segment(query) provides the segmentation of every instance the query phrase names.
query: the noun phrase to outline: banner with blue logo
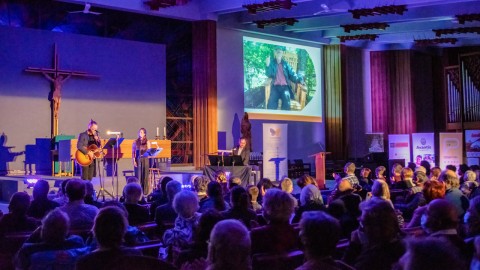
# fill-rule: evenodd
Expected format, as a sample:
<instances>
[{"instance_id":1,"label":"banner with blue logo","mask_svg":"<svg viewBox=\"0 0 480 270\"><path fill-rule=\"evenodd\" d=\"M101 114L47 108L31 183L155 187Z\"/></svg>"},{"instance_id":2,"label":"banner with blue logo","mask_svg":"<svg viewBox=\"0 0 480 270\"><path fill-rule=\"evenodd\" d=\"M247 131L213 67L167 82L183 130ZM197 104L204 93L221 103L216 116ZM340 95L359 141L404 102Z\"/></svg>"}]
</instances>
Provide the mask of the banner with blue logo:
<instances>
[{"instance_id":1,"label":"banner with blue logo","mask_svg":"<svg viewBox=\"0 0 480 270\"><path fill-rule=\"evenodd\" d=\"M434 133L412 133L412 145L413 159L417 166L420 166L422 161L428 161L431 167L435 167L435 148Z\"/></svg>"}]
</instances>

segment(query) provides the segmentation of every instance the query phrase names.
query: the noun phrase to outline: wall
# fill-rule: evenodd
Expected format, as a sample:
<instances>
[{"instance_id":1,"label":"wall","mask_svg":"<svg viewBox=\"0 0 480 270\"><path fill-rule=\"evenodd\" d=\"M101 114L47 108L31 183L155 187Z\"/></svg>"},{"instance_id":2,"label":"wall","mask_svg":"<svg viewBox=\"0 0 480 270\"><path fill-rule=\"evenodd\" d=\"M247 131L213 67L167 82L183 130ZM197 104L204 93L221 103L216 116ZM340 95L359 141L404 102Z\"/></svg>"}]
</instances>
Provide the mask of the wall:
<instances>
[{"instance_id":1,"label":"wall","mask_svg":"<svg viewBox=\"0 0 480 270\"><path fill-rule=\"evenodd\" d=\"M321 45L283 39L276 37L264 36L218 27L217 28L217 82L218 130L227 132L227 149L234 147L234 133L240 134L238 122L236 122L236 116L238 121L242 119L244 110L243 83L243 42L242 38L244 35L248 36L285 42L296 43L303 45L314 46L320 47ZM253 151L259 152L263 152L262 131L262 123L287 123L289 143L288 148L288 159L302 159L307 162L313 162L313 158L307 157L310 155L320 151L325 151L325 127L324 123L317 123L286 121L278 121L250 120L252 124L252 133ZM323 111L322 115L326 115Z\"/></svg>"},{"instance_id":2,"label":"wall","mask_svg":"<svg viewBox=\"0 0 480 270\"><path fill-rule=\"evenodd\" d=\"M89 119L95 119L99 124L99 129L105 138L107 130L124 132L124 138L135 138L139 127L146 127L150 138L154 138L156 127L160 127L161 133L165 122L165 47L161 45L86 36L20 28L0 27L0 111L0 133L5 133L5 139L0 146L3 150L0 158L0 162L6 162L10 170L23 170L25 155L20 155L12 162L7 162L13 152L23 152L27 145L35 144L35 138L50 138L50 103L48 99L51 84L41 75L24 72L25 67L52 67L53 51L53 44L57 43L60 62L60 68L78 70L99 75L99 79L78 78L72 77L63 85L59 125L59 134L77 135L86 129Z\"/></svg>"}]
</instances>

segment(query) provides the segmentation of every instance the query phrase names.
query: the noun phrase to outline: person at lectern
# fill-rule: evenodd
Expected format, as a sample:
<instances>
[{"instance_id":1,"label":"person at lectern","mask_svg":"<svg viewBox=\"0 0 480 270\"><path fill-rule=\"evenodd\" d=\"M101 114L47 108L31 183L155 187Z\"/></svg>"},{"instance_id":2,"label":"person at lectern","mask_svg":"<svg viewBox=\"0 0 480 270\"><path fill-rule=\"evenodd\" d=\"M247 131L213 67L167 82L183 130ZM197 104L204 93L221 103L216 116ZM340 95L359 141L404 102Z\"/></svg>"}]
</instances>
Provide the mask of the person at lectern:
<instances>
[{"instance_id":1,"label":"person at lectern","mask_svg":"<svg viewBox=\"0 0 480 270\"><path fill-rule=\"evenodd\" d=\"M267 57L265 61L266 67L266 76L272 79L271 82L271 89L269 98L267 102L267 109L271 109L275 110L278 109L278 103L279 99L282 101L281 110L290 110L290 99L294 99L295 95L291 87L290 82L299 83L304 83L302 76L298 76L289 64L283 59L285 48L284 46L276 46L274 49L274 61L270 61L270 56Z\"/></svg>"},{"instance_id":2,"label":"person at lectern","mask_svg":"<svg viewBox=\"0 0 480 270\"><path fill-rule=\"evenodd\" d=\"M140 128L138 132L138 138L133 142L132 147L132 161L135 168L135 176L139 179L144 193L148 195L149 189L149 161L148 157L142 157L146 152L147 150L151 148L150 143L146 136L147 132L145 128Z\"/></svg>"},{"instance_id":3,"label":"person at lectern","mask_svg":"<svg viewBox=\"0 0 480 270\"><path fill-rule=\"evenodd\" d=\"M88 129L86 131L79 134L77 145L77 149L85 155L88 155L89 159L94 159L94 152L96 151L90 149L100 147L100 138L98 130L98 126L97 122L91 119L88 125ZM96 174L96 162L93 162L86 166L81 166L82 174L80 179L87 180L91 180Z\"/></svg>"},{"instance_id":4,"label":"person at lectern","mask_svg":"<svg viewBox=\"0 0 480 270\"><path fill-rule=\"evenodd\" d=\"M250 154L250 150L247 146L247 142L246 138L243 138L243 137L239 139L239 145L237 145L237 147L233 149L233 155L237 155L241 156L243 163L244 166L248 166L249 164Z\"/></svg>"}]
</instances>

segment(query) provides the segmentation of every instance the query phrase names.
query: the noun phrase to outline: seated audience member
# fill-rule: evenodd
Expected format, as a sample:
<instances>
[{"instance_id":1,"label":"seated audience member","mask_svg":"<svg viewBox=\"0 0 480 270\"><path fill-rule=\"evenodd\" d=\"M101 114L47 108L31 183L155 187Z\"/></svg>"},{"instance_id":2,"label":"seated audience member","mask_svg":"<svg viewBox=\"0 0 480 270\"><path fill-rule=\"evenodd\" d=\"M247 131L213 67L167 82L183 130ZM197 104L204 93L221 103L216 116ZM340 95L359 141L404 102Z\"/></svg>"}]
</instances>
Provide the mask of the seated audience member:
<instances>
[{"instance_id":1,"label":"seated audience member","mask_svg":"<svg viewBox=\"0 0 480 270\"><path fill-rule=\"evenodd\" d=\"M325 208L320 190L314 185L311 184L304 187L301 192L300 197L300 204L299 208L295 211L295 215L292 220L292 223L297 223L301 220L301 215L306 211L321 211L325 210Z\"/></svg>"},{"instance_id":2,"label":"seated audience member","mask_svg":"<svg viewBox=\"0 0 480 270\"><path fill-rule=\"evenodd\" d=\"M458 250L465 260L471 260L472 250L468 250L466 245L462 238L458 234L457 229L459 222L458 213L455 206L452 203L445 199L436 199L429 203L422 222L422 228L428 233L430 237L445 239L458 249Z\"/></svg>"},{"instance_id":3,"label":"seated audience member","mask_svg":"<svg viewBox=\"0 0 480 270\"><path fill-rule=\"evenodd\" d=\"M385 175L386 168L383 166L378 166L375 170L375 175L376 179L383 180L387 182L388 183L386 179L384 173Z\"/></svg>"},{"instance_id":4,"label":"seated audience member","mask_svg":"<svg viewBox=\"0 0 480 270\"><path fill-rule=\"evenodd\" d=\"M439 177L442 171L441 170L439 167L433 167L430 172L429 178L431 179L429 180L439 180Z\"/></svg>"},{"instance_id":5,"label":"seated audience member","mask_svg":"<svg viewBox=\"0 0 480 270\"><path fill-rule=\"evenodd\" d=\"M360 188L360 184L358 179L356 175L355 174L356 167L354 163L353 162L349 162L345 164L344 171L346 175L346 176L342 178L342 180L346 180L350 182L351 186L356 190Z\"/></svg>"},{"instance_id":6,"label":"seated audience member","mask_svg":"<svg viewBox=\"0 0 480 270\"><path fill-rule=\"evenodd\" d=\"M122 210L117 207L105 207L101 209L95 219L95 222L93 228L93 232L99 246L95 251L80 258L76 264L76 270L105 269L115 269L115 263L125 256L138 255L142 255L140 251L130 248L122 247L123 239L128 226L128 222Z\"/></svg>"},{"instance_id":7,"label":"seated audience member","mask_svg":"<svg viewBox=\"0 0 480 270\"><path fill-rule=\"evenodd\" d=\"M425 160L422 160L420 164L420 168L421 167L425 168L425 173L428 177L430 174L431 170L431 166L429 162Z\"/></svg>"},{"instance_id":8,"label":"seated audience member","mask_svg":"<svg viewBox=\"0 0 480 270\"><path fill-rule=\"evenodd\" d=\"M182 186L180 182L176 181L169 181L166 187L166 191L169 202L158 207L155 211L155 222L160 228L164 228L166 224L173 224L177 218L177 214L173 207L173 200L176 194L182 191Z\"/></svg>"},{"instance_id":9,"label":"seated audience member","mask_svg":"<svg viewBox=\"0 0 480 270\"><path fill-rule=\"evenodd\" d=\"M391 172L390 181L390 185L391 185L394 189L397 183L401 183L402 179L401 178L401 172L403 168L403 166L397 163L395 163L392 165Z\"/></svg>"},{"instance_id":10,"label":"seated audience member","mask_svg":"<svg viewBox=\"0 0 480 270\"><path fill-rule=\"evenodd\" d=\"M50 269L58 269L54 266L64 266L69 265L73 268L75 261L79 256L87 253L88 249L79 249L85 247L83 240L81 237L74 235L69 236L69 219L66 213L65 213L57 208L46 215L42 222L40 229L41 242L37 243L24 243L23 245L16 255L15 262L16 269L48 269L47 265L53 268ZM63 251L71 249L77 249L76 252L68 253ZM33 257L34 254L40 255ZM73 256L70 254L76 254Z\"/></svg>"},{"instance_id":11,"label":"seated audience member","mask_svg":"<svg viewBox=\"0 0 480 270\"><path fill-rule=\"evenodd\" d=\"M249 208L249 204L248 195L246 191L243 187L239 186L235 186L231 191L230 195L231 195L230 199L231 209L221 212L224 219L235 219L240 221L248 228L250 228L250 224L252 221L256 221L257 217L255 212Z\"/></svg>"},{"instance_id":12,"label":"seated audience member","mask_svg":"<svg viewBox=\"0 0 480 270\"><path fill-rule=\"evenodd\" d=\"M401 174L402 182L397 183L397 184L396 188L403 189L410 189L413 187L414 187L413 179L414 175L414 170L411 170L413 169L407 167L402 169Z\"/></svg>"},{"instance_id":13,"label":"seated audience member","mask_svg":"<svg viewBox=\"0 0 480 270\"><path fill-rule=\"evenodd\" d=\"M463 219L465 227L465 232L467 237L471 237L480 236L480 196L471 199L469 207L466 212Z\"/></svg>"},{"instance_id":14,"label":"seated audience member","mask_svg":"<svg viewBox=\"0 0 480 270\"><path fill-rule=\"evenodd\" d=\"M140 184L136 183L128 183L124 188L123 192L125 199L124 205L128 212L128 220L129 224L134 226L140 224L148 222L150 220L149 209L139 204L138 203L143 193Z\"/></svg>"},{"instance_id":15,"label":"seated audience member","mask_svg":"<svg viewBox=\"0 0 480 270\"><path fill-rule=\"evenodd\" d=\"M446 166L446 170L449 170L455 173L457 173L457 167L454 165L450 164Z\"/></svg>"},{"instance_id":16,"label":"seated audience member","mask_svg":"<svg viewBox=\"0 0 480 270\"><path fill-rule=\"evenodd\" d=\"M445 195L445 199L451 202L455 207L459 216L459 217L463 218L463 216L469 204L468 199L459 189L460 185L459 179L454 171L446 170L440 175L439 180L445 183L446 191Z\"/></svg>"},{"instance_id":17,"label":"seated audience member","mask_svg":"<svg viewBox=\"0 0 480 270\"><path fill-rule=\"evenodd\" d=\"M242 182L240 178L236 177L232 177L228 180L227 185L227 190L228 190L224 196L224 200L228 202L230 201L230 193L233 188L237 186L241 186Z\"/></svg>"},{"instance_id":18,"label":"seated audience member","mask_svg":"<svg viewBox=\"0 0 480 270\"><path fill-rule=\"evenodd\" d=\"M191 263L196 260L202 258L207 259L208 253L208 243L212 229L219 221L223 220L222 216L219 212L214 209L209 209L200 216L197 228L194 232L193 242L191 246L187 249L181 251L175 264L178 267L187 262Z\"/></svg>"},{"instance_id":19,"label":"seated audience member","mask_svg":"<svg viewBox=\"0 0 480 270\"><path fill-rule=\"evenodd\" d=\"M310 184L317 186L317 182L314 180L316 179L309 175L307 175L305 174L298 178L297 183L297 184L301 190L302 189L306 186Z\"/></svg>"},{"instance_id":20,"label":"seated audience member","mask_svg":"<svg viewBox=\"0 0 480 270\"><path fill-rule=\"evenodd\" d=\"M159 205L161 205L167 203L168 203L168 195L166 190L166 186L169 182L174 180L173 178L169 177L163 177L160 184L161 188L162 197L159 201Z\"/></svg>"},{"instance_id":21,"label":"seated audience member","mask_svg":"<svg viewBox=\"0 0 480 270\"><path fill-rule=\"evenodd\" d=\"M252 242L252 254L263 253L280 253L294 249L298 246L297 239L298 235L289 223L290 218L294 210L294 203L288 193L285 192L278 189L269 189L265 195L263 205L263 215L268 222L267 225L251 229L250 235Z\"/></svg>"},{"instance_id":22,"label":"seated audience member","mask_svg":"<svg viewBox=\"0 0 480 270\"><path fill-rule=\"evenodd\" d=\"M66 194L66 186L71 179L66 179L62 181L60 188L57 194L57 197L52 200L57 203L61 206L63 206L68 202L68 198Z\"/></svg>"},{"instance_id":23,"label":"seated audience member","mask_svg":"<svg viewBox=\"0 0 480 270\"><path fill-rule=\"evenodd\" d=\"M99 202L95 200L94 195L95 191L92 183L90 182L92 181L85 181L86 190L86 194L84 200L85 203L96 207L99 208L103 207L103 203Z\"/></svg>"},{"instance_id":24,"label":"seated audience member","mask_svg":"<svg viewBox=\"0 0 480 270\"><path fill-rule=\"evenodd\" d=\"M406 227L407 228L412 228L421 226L421 217L425 214L427 207L428 203L436 199L440 199L444 198L446 192L444 183L436 180L430 180L425 183L422 191L426 204L427 205L421 206L414 210L412 218Z\"/></svg>"},{"instance_id":25,"label":"seated audience member","mask_svg":"<svg viewBox=\"0 0 480 270\"><path fill-rule=\"evenodd\" d=\"M300 238L306 252L304 252L306 260L304 264L296 269L296 270L337 269L354 269L339 261L335 261L333 258L337 244L340 238L340 225L336 219L323 212L315 211L310 211L308 212L304 212L300 223Z\"/></svg>"},{"instance_id":26,"label":"seated audience member","mask_svg":"<svg viewBox=\"0 0 480 270\"><path fill-rule=\"evenodd\" d=\"M69 200L67 204L59 208L63 211L69 216L70 222L70 228L73 230L89 230L92 228L95 217L98 212L98 208L84 203L84 199L86 191L85 184L83 180L76 179L72 179L67 183L66 190L66 194Z\"/></svg>"},{"instance_id":27,"label":"seated audience member","mask_svg":"<svg viewBox=\"0 0 480 270\"><path fill-rule=\"evenodd\" d=\"M34 218L38 219L42 219L48 212L61 205L53 201L48 199L48 193L50 188L49 183L45 180L40 179L35 184L33 190L33 199L28 210L27 215Z\"/></svg>"},{"instance_id":28,"label":"seated audience member","mask_svg":"<svg viewBox=\"0 0 480 270\"><path fill-rule=\"evenodd\" d=\"M464 181L464 178L465 172L469 170L470 169L468 165L466 164L460 164L458 170L458 175L460 183L461 185Z\"/></svg>"},{"instance_id":29,"label":"seated audience member","mask_svg":"<svg viewBox=\"0 0 480 270\"><path fill-rule=\"evenodd\" d=\"M404 253L404 247L400 239L400 230L396 213L389 202L382 200L374 201L370 200L361 204L362 214L360 218L360 228L352 233L350 244L344 259L346 263L353 265L355 269L361 270L366 269L392 269L392 267Z\"/></svg>"},{"instance_id":30,"label":"seated audience member","mask_svg":"<svg viewBox=\"0 0 480 270\"><path fill-rule=\"evenodd\" d=\"M294 200L295 204L295 208L299 207L298 206L298 202L297 198L296 198L292 195L293 189L293 181L289 178L285 178L281 181L280 185L281 189L282 190L291 195Z\"/></svg>"},{"instance_id":31,"label":"seated audience member","mask_svg":"<svg viewBox=\"0 0 480 270\"><path fill-rule=\"evenodd\" d=\"M174 246L180 248L187 248L190 243L192 242L193 232L197 225L200 215L197 211L199 209L198 202L198 198L196 194L191 191L183 190L175 195L173 202L173 207L178 216L175 221L174 228L165 231L163 238L163 243L169 247Z\"/></svg>"},{"instance_id":32,"label":"seated audience member","mask_svg":"<svg viewBox=\"0 0 480 270\"><path fill-rule=\"evenodd\" d=\"M24 192L17 192L12 195L9 203L8 210L9 208L9 213L3 215L0 219L0 237L8 233L19 232L23 232L34 231L40 224L40 222L34 218L27 216L27 211L30 205L30 198L28 194Z\"/></svg>"},{"instance_id":33,"label":"seated audience member","mask_svg":"<svg viewBox=\"0 0 480 270\"><path fill-rule=\"evenodd\" d=\"M470 200L478 196L480 189L478 189L479 184L476 182L466 181L461 185L460 189L465 196Z\"/></svg>"},{"instance_id":34,"label":"seated audience member","mask_svg":"<svg viewBox=\"0 0 480 270\"><path fill-rule=\"evenodd\" d=\"M161 181L158 182L156 187L154 191L152 192L148 198L148 200L150 203L150 218L153 220L155 217L155 212L157 207L164 204L168 203L169 199L166 203L163 199L164 195L168 198L168 194L164 194L163 195L162 186L162 182L164 179L167 183L173 180L173 179L167 176L164 176ZM167 179L171 179L172 180L167 180Z\"/></svg>"},{"instance_id":35,"label":"seated audience member","mask_svg":"<svg viewBox=\"0 0 480 270\"><path fill-rule=\"evenodd\" d=\"M249 196L251 204L252 209L256 212L258 212L262 210L262 205L258 203L257 198L258 200L259 192L259 191L257 187L253 185L251 185L247 187L247 189Z\"/></svg>"},{"instance_id":36,"label":"seated audience member","mask_svg":"<svg viewBox=\"0 0 480 270\"><path fill-rule=\"evenodd\" d=\"M403 214L403 216L406 220L410 220L413 216L413 212L420 206L424 206L426 203L426 201L422 191L424 184L428 179L425 173L419 171L415 173L415 177L414 182L415 182L415 186L409 189L409 192L406 198L404 203L399 203L394 205L396 209L400 210Z\"/></svg>"},{"instance_id":37,"label":"seated audience member","mask_svg":"<svg viewBox=\"0 0 480 270\"><path fill-rule=\"evenodd\" d=\"M210 182L207 186L207 192L208 198L201 203L200 207L199 212L202 213L208 209L214 208L218 211L224 211L229 209L230 207L228 203L224 201L223 194L223 190L221 185L217 182Z\"/></svg>"},{"instance_id":38,"label":"seated audience member","mask_svg":"<svg viewBox=\"0 0 480 270\"><path fill-rule=\"evenodd\" d=\"M210 182L209 178L205 176L199 176L194 179L193 184L194 189L197 194L200 203L201 203L208 198L207 193L207 189L208 185Z\"/></svg>"},{"instance_id":39,"label":"seated audience member","mask_svg":"<svg viewBox=\"0 0 480 270\"><path fill-rule=\"evenodd\" d=\"M354 193L354 191L349 181L345 180L341 180L341 181L338 185L338 190L332 198L328 198L330 199L328 211L331 214L340 221L341 226L342 230L344 236L349 237L351 232L357 228L358 228L358 220L357 220L361 213L359 206L362 201L360 195ZM333 205L332 209L329 208Z\"/></svg>"},{"instance_id":40,"label":"seated audience member","mask_svg":"<svg viewBox=\"0 0 480 270\"><path fill-rule=\"evenodd\" d=\"M371 169L370 169L366 167L361 169L359 183L362 188L362 190L367 192L371 191L372 182L369 178L370 172L371 174Z\"/></svg>"},{"instance_id":41,"label":"seated audience member","mask_svg":"<svg viewBox=\"0 0 480 270\"><path fill-rule=\"evenodd\" d=\"M263 197L268 189L270 189L274 187L273 184L270 179L266 178L262 178L257 185L257 187L259 190L259 194L257 200L261 205L263 202Z\"/></svg>"},{"instance_id":42,"label":"seated audience member","mask_svg":"<svg viewBox=\"0 0 480 270\"><path fill-rule=\"evenodd\" d=\"M392 207L393 209L393 205L392 202L390 198L390 190L387 183L385 181L381 180L376 180L378 181L375 181L372 187L371 198L368 200L375 201L387 201Z\"/></svg>"},{"instance_id":43,"label":"seated audience member","mask_svg":"<svg viewBox=\"0 0 480 270\"><path fill-rule=\"evenodd\" d=\"M416 239L413 238L407 241L406 246L406 252L400 259L395 269L400 270L423 270L427 269L444 270L449 270L453 269L464 270L468 269L464 261L462 261L459 252L449 242L442 239L427 237L428 238Z\"/></svg>"}]
</instances>

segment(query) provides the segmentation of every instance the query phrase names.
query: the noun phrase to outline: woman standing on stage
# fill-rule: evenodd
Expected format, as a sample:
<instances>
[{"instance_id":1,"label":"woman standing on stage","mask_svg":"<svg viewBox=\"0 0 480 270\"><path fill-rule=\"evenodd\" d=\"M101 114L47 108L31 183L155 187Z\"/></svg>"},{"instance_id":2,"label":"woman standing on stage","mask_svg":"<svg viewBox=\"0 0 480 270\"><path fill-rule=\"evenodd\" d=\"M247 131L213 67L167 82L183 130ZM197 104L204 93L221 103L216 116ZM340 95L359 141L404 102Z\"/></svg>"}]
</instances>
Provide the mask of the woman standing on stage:
<instances>
[{"instance_id":1,"label":"woman standing on stage","mask_svg":"<svg viewBox=\"0 0 480 270\"><path fill-rule=\"evenodd\" d=\"M149 194L149 161L148 157L142 157L149 148L150 150L150 143L147 138L145 133L147 133L145 128L140 128L138 132L138 137L132 145L132 154L133 164L135 168L135 175L140 181L144 194Z\"/></svg>"}]
</instances>

